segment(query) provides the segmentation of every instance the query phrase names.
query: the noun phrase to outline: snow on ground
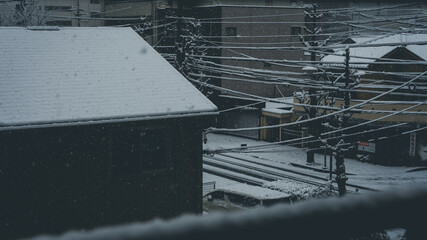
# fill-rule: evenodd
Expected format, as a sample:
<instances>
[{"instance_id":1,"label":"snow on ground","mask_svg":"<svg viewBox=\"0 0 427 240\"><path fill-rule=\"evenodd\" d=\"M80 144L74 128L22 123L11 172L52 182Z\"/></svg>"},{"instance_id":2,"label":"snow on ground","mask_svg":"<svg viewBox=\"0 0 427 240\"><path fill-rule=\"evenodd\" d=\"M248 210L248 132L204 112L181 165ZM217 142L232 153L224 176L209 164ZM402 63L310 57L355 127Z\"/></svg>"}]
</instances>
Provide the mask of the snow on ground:
<instances>
[{"instance_id":1,"label":"snow on ground","mask_svg":"<svg viewBox=\"0 0 427 240\"><path fill-rule=\"evenodd\" d=\"M203 181L204 183L209 182L216 182L216 187L225 187L231 185L237 184L238 182L232 180L217 176L207 173L203 173Z\"/></svg>"},{"instance_id":2,"label":"snow on ground","mask_svg":"<svg viewBox=\"0 0 427 240\"><path fill-rule=\"evenodd\" d=\"M407 172L415 168L400 166L396 167L371 164L352 159L345 159L346 172L356 175L349 175L348 183L356 184L380 190L384 190L413 183L427 183L427 171L423 171ZM283 166L314 175L318 174L327 178L328 174L315 172L311 170L292 166L291 163L296 163L302 165L306 165L306 150L301 148L280 145L269 150L275 150L270 152L234 153L227 153L227 155L237 157L254 160L261 162L267 162L273 165ZM209 134L207 143L204 145L204 149L211 149L209 150L239 147L243 144L250 146L267 143L266 142L228 135L214 134ZM313 190L306 185L285 180L272 182L265 182L263 187L268 187L272 189L278 190L301 197L301 199L309 198ZM238 182L203 172L203 182L216 181L216 188L232 188L241 184ZM386 230L391 240L400 240L406 231L399 228L395 229ZM324 163L324 155L320 154L315 154L315 164L309 166L321 169ZM327 166L329 166L329 155L327 158ZM332 166L335 167L335 161Z\"/></svg>"},{"instance_id":3,"label":"snow on ground","mask_svg":"<svg viewBox=\"0 0 427 240\"><path fill-rule=\"evenodd\" d=\"M396 166L382 166L351 159L345 159L346 172L356 175L348 175L349 178L348 183L360 185L380 190L383 190L412 183L427 183L427 171L423 171L407 172L414 167ZM311 170L292 166L291 163L296 163L302 165L306 165L306 150L301 148L281 145L267 150L273 150L271 151L246 153L227 153L227 155L259 161L267 162L304 172L312 174L319 174L325 177L329 175L325 173L316 173ZM228 135L214 134L207 134L208 141L203 147L210 150L239 147L243 144L250 146L267 143L266 142ZM204 174L204 182L211 181L217 181L217 187L223 186L223 184L230 185L234 181L225 180L216 176ZM315 154L315 165L309 166L321 169L324 163L324 154ZM327 158L327 166L329 166L329 155ZM335 167L335 160L332 165Z\"/></svg>"},{"instance_id":4,"label":"snow on ground","mask_svg":"<svg viewBox=\"0 0 427 240\"><path fill-rule=\"evenodd\" d=\"M297 182L285 180L278 180L280 181L269 182L264 184L263 187L268 187L266 188L274 189L290 194L294 196L298 199L308 199L311 195L311 193L315 191L317 187L304 184Z\"/></svg>"},{"instance_id":5,"label":"snow on ground","mask_svg":"<svg viewBox=\"0 0 427 240\"><path fill-rule=\"evenodd\" d=\"M254 186L241 183L239 184L235 184L233 185L223 186L217 189L221 189L227 192L233 193L242 194L258 199L273 199L286 198L290 197L290 195L283 192L271 190L271 189L255 186Z\"/></svg>"}]
</instances>

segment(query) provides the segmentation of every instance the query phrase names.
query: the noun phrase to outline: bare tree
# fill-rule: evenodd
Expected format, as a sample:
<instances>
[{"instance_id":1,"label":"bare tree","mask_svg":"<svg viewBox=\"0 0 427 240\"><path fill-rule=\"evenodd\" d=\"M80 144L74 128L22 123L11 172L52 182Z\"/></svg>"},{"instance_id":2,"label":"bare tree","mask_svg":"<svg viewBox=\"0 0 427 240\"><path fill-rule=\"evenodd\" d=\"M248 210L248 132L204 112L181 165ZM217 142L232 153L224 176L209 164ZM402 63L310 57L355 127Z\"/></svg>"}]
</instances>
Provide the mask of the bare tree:
<instances>
[{"instance_id":1,"label":"bare tree","mask_svg":"<svg viewBox=\"0 0 427 240\"><path fill-rule=\"evenodd\" d=\"M45 25L46 21L49 17L49 15L41 12L40 5L38 0L19 0L15 1L11 1L4 3L6 8L9 10L0 15L0 25L7 26L40 26Z\"/></svg>"}]
</instances>

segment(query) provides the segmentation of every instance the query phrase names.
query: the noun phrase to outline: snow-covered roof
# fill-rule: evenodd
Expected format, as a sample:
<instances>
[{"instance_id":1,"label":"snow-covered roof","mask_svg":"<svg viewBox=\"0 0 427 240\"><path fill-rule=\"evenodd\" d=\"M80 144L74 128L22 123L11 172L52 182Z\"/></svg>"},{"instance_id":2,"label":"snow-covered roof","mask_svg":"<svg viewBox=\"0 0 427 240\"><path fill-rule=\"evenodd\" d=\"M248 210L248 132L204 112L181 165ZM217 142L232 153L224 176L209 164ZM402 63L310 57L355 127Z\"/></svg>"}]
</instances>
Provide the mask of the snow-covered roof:
<instances>
[{"instance_id":1,"label":"snow-covered roof","mask_svg":"<svg viewBox=\"0 0 427 240\"><path fill-rule=\"evenodd\" d=\"M284 103L272 102L266 102L266 104L265 108L261 109L265 112L267 112L277 114L285 114L292 113L293 101L293 97L286 97L282 98L277 98L274 100L279 101Z\"/></svg>"},{"instance_id":2,"label":"snow-covered roof","mask_svg":"<svg viewBox=\"0 0 427 240\"><path fill-rule=\"evenodd\" d=\"M366 44L372 41L378 40L379 39L383 37L384 36L371 36L361 37L355 36L357 37L353 37L347 38L352 40L356 43L354 44Z\"/></svg>"},{"instance_id":3,"label":"snow-covered roof","mask_svg":"<svg viewBox=\"0 0 427 240\"><path fill-rule=\"evenodd\" d=\"M273 199L286 198L290 197L290 195L286 193L273 190L266 188L244 184L238 183L239 184L230 185L219 188L216 190L220 190L232 193L234 193L251 197L262 200Z\"/></svg>"},{"instance_id":4,"label":"snow-covered roof","mask_svg":"<svg viewBox=\"0 0 427 240\"><path fill-rule=\"evenodd\" d=\"M285 108L289 108L293 107L293 97L286 97L282 98L279 98L273 99L277 102L266 102L266 106L265 109L276 109ZM283 103L278 103L281 102Z\"/></svg>"},{"instance_id":5,"label":"snow-covered roof","mask_svg":"<svg viewBox=\"0 0 427 240\"><path fill-rule=\"evenodd\" d=\"M265 182L263 185L263 187L276 190L290 194L296 196L300 198L305 199L309 198L311 194L315 193L314 192L317 188L316 186L310 185L304 183L283 179L281 180Z\"/></svg>"},{"instance_id":6,"label":"snow-covered roof","mask_svg":"<svg viewBox=\"0 0 427 240\"><path fill-rule=\"evenodd\" d=\"M351 38L358 44L378 44L397 43L414 42L427 41L427 34L394 34L396 35L359 38ZM383 46L379 47L358 47L350 49L350 63L360 62L369 63L377 60L364 58L379 58L383 57L390 52L396 48L396 46ZM404 47L408 50L415 54L425 61L427 60L427 46L423 45L405 45ZM328 64L328 62L342 62L344 65L344 57L345 53L344 50L341 50L334 53L339 54L342 56L332 55L325 56L322 60L325 64L330 65L340 65L338 64ZM364 67L366 68L369 64L358 64L358 67Z\"/></svg>"},{"instance_id":7,"label":"snow-covered roof","mask_svg":"<svg viewBox=\"0 0 427 240\"><path fill-rule=\"evenodd\" d=\"M130 28L99 27L95 28L67 28L40 30L15 27L0 27L0 126L10 126L99 120L187 114L215 111L216 107L136 33Z\"/></svg>"}]
</instances>

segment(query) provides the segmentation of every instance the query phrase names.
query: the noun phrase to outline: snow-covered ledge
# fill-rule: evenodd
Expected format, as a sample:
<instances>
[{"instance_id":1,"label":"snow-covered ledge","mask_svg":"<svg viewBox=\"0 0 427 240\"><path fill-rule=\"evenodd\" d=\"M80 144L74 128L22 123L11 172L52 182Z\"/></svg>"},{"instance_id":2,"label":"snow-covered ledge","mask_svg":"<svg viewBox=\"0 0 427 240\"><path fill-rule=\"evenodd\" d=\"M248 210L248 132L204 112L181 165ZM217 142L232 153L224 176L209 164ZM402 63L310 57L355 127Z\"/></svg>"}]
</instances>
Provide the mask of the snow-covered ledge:
<instances>
[{"instance_id":1,"label":"snow-covered ledge","mask_svg":"<svg viewBox=\"0 0 427 240\"><path fill-rule=\"evenodd\" d=\"M355 195L344 198L339 198L308 201L292 205L279 205L268 208L258 208L246 211L234 213L220 213L201 216L193 216L187 215L169 221L157 220L146 223L136 223L120 226L108 227L87 231L71 231L61 236L41 236L31 240L78 240L101 239L105 240L156 239L246 239L305 239L309 240L326 239L347 239L351 237L385 229L400 227L408 229L408 239L425 239L426 233L423 228L425 216L427 212L427 187L412 185L386 192Z\"/></svg>"}]
</instances>

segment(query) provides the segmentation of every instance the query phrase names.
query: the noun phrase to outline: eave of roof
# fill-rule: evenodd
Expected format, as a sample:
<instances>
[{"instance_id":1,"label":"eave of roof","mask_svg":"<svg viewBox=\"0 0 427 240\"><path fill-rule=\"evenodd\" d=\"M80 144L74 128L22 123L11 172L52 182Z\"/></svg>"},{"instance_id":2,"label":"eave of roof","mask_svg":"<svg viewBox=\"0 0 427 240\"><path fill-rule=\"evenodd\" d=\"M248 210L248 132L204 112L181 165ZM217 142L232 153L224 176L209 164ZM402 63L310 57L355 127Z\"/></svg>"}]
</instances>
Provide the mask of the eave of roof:
<instances>
[{"instance_id":1,"label":"eave of roof","mask_svg":"<svg viewBox=\"0 0 427 240\"><path fill-rule=\"evenodd\" d=\"M169 120L185 118L193 118L210 117L215 116L219 114L216 110L211 112L186 113L165 115L160 115L133 117L128 117L109 119L80 120L76 121L53 122L49 122L41 123L43 122L29 124L15 125L4 125L0 123L0 132L5 131L23 130L30 129L56 128L61 127L84 126L91 125L110 124L119 123L138 122L158 120Z\"/></svg>"}]
</instances>

